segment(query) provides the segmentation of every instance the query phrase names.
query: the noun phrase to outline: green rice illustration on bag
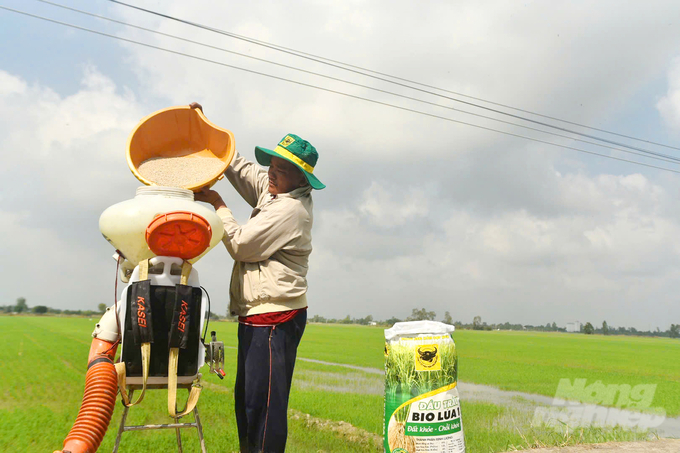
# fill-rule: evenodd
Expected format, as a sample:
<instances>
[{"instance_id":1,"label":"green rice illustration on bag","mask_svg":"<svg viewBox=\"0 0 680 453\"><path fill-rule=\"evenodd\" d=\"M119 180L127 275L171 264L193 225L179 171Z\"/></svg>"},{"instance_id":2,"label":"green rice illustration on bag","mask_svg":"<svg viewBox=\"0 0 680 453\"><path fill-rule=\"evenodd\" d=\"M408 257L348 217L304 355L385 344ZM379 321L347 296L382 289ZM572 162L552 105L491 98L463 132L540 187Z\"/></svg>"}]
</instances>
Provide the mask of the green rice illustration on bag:
<instances>
[{"instance_id":1,"label":"green rice illustration on bag","mask_svg":"<svg viewBox=\"0 0 680 453\"><path fill-rule=\"evenodd\" d=\"M386 453L451 453L465 453L465 446L457 384L457 356L454 342L450 335L454 330L454 326L432 321L397 322L392 328L385 330L385 406L384 445Z\"/></svg>"}]
</instances>

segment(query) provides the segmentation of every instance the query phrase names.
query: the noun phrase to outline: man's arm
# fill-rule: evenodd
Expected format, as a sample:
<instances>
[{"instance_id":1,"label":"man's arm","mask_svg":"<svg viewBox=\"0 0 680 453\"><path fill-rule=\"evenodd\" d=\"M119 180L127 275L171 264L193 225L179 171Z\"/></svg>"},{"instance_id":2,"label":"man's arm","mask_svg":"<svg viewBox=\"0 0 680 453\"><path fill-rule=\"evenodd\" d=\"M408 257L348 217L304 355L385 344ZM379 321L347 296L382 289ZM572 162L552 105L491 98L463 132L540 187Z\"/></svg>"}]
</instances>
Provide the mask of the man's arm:
<instances>
[{"instance_id":1,"label":"man's arm","mask_svg":"<svg viewBox=\"0 0 680 453\"><path fill-rule=\"evenodd\" d=\"M267 172L253 163L248 161L237 152L231 164L224 173L230 182L247 203L255 207L261 193L268 190L268 177ZM202 111L202 105L198 103L194 102L189 105L192 109L198 109ZM202 202L207 200L198 200Z\"/></svg>"},{"instance_id":2,"label":"man's arm","mask_svg":"<svg viewBox=\"0 0 680 453\"><path fill-rule=\"evenodd\" d=\"M222 240L234 260L242 262L258 262L268 259L277 251L281 249L292 240L303 234L300 227L300 212L280 202L274 206L270 205L242 226L237 223L229 209L225 206L217 208L217 213L222 218L225 228L225 234Z\"/></svg>"},{"instance_id":3,"label":"man's arm","mask_svg":"<svg viewBox=\"0 0 680 453\"><path fill-rule=\"evenodd\" d=\"M268 190L269 179L266 171L254 163L247 160L238 153L237 153L232 162L225 172L226 177L237 191L247 203L254 207L256 206L260 195L264 192Z\"/></svg>"},{"instance_id":4,"label":"man's arm","mask_svg":"<svg viewBox=\"0 0 680 453\"><path fill-rule=\"evenodd\" d=\"M226 205L220 195L214 190L205 189L195 194L195 200L210 203L215 209L217 214L222 220L225 230L222 240L233 259L242 262L259 262L267 259L294 239L303 235L303 223L309 220L304 210L300 211L296 206L291 206L287 200L280 200L267 206L243 226L238 224L231 211Z\"/></svg>"}]
</instances>

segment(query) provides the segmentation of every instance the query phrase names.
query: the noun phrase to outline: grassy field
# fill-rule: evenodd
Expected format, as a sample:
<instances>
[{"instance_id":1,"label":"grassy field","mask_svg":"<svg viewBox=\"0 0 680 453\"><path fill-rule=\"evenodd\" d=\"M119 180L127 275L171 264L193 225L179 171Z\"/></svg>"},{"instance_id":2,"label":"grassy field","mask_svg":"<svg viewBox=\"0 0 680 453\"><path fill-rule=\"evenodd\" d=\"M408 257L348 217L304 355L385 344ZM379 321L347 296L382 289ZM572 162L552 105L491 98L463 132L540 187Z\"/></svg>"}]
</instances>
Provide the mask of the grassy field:
<instances>
[{"instance_id":1,"label":"grassy field","mask_svg":"<svg viewBox=\"0 0 680 453\"><path fill-rule=\"evenodd\" d=\"M460 330L454 333L460 362L459 379L466 382L490 385L503 389L554 396L560 379L587 379L589 383L599 380L606 384L657 384L653 406L663 407L669 415L680 415L680 342L674 339L531 332L496 331L489 332ZM354 326L338 326L310 325L300 349L300 356L322 360L378 368L384 367L381 346L384 342L383 329ZM352 346L346 347L348 341Z\"/></svg>"},{"instance_id":2,"label":"grassy field","mask_svg":"<svg viewBox=\"0 0 680 453\"><path fill-rule=\"evenodd\" d=\"M663 407L671 414L680 413L680 362L680 342L658 339L591 337L576 335L461 331L454 335L460 356L459 379L466 381L553 396L560 377L598 379L605 383L658 384L654 405ZM59 448L77 414L82 396L91 332L97 319L41 317L0 317L0 423L0 448L5 451L45 452ZM289 442L287 452L356 452L381 451L383 404L381 376L343 367L298 361L290 403ZM592 430L565 435L529 427L518 428L517 420L522 416L513 409L485 403L465 402L463 397L463 423L470 452L493 452L544 444L552 445L580 441L602 441L634 438L630 433ZM309 325L299 350L299 357L376 368L383 367L383 330L377 327ZM229 452L238 450L232 396L236 351L228 347L225 367L228 377L222 382L215 376L204 377L205 388L199 404L209 451ZM173 431L124 433L120 451L173 451L175 440ZM151 391L140 406L131 409L128 423L166 423L166 391ZM227 346L236 346L236 323L214 323L212 327ZM100 451L112 450L121 411L119 403ZM196 433L188 430L183 435L186 452L199 451Z\"/></svg>"}]
</instances>

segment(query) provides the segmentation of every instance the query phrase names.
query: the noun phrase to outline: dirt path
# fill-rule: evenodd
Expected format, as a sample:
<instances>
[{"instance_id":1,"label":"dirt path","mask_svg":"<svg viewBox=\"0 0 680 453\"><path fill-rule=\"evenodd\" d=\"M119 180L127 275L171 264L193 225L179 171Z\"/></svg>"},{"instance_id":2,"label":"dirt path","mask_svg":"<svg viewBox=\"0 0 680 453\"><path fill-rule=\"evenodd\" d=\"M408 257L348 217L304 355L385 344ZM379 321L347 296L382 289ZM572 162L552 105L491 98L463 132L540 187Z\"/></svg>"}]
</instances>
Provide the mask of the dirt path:
<instances>
[{"instance_id":1,"label":"dirt path","mask_svg":"<svg viewBox=\"0 0 680 453\"><path fill-rule=\"evenodd\" d=\"M537 449L531 450L532 453L584 453L588 452L593 453L612 453L616 452L637 453L680 453L680 439L660 439L662 440L643 442L635 442L595 444L589 444L567 447L557 447Z\"/></svg>"}]
</instances>

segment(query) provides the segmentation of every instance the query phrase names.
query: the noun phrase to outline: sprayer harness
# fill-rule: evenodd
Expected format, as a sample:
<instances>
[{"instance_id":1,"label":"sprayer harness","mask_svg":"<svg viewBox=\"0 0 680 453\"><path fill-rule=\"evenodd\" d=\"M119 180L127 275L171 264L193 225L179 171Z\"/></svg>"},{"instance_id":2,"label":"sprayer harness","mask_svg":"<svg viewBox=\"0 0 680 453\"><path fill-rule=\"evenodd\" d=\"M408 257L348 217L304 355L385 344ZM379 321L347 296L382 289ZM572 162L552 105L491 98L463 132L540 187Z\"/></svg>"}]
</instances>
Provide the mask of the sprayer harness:
<instances>
[{"instance_id":1,"label":"sprayer harness","mask_svg":"<svg viewBox=\"0 0 680 453\"><path fill-rule=\"evenodd\" d=\"M173 311L168 340L168 414L174 418L179 418L193 411L197 403L202 389L198 378L193 382L185 408L178 412L176 404L177 394L177 375L180 349L187 349L189 341L189 327L192 322L192 313L195 317L193 287L187 284L193 266L187 261L183 261L180 282L175 286ZM139 263L139 281L132 283L128 309L135 344L141 345L142 379L143 377L142 392L135 402L131 402L126 387L126 365L124 361L114 364L118 375L118 382L123 404L128 407L138 404L143 400L147 386L151 357L151 345L154 341L153 326L153 317L151 299L151 284L148 277L149 269L149 260L145 260Z\"/></svg>"}]
</instances>

